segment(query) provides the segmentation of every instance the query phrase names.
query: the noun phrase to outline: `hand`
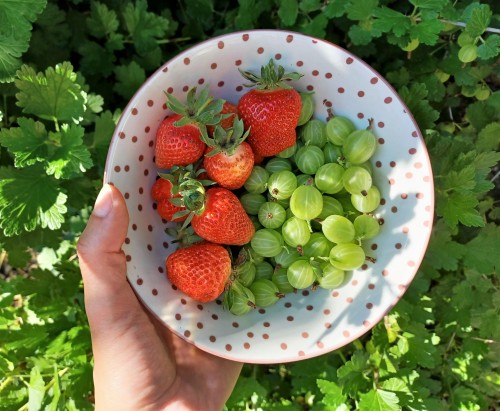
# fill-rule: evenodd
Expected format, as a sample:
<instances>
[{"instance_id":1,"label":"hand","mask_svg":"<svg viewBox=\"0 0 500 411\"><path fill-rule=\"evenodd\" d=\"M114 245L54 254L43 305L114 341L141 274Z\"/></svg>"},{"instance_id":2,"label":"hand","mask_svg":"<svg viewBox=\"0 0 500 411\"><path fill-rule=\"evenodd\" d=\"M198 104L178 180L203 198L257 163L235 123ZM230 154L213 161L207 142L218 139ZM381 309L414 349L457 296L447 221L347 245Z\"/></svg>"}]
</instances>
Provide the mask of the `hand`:
<instances>
[{"instance_id":1,"label":"hand","mask_svg":"<svg viewBox=\"0 0 500 411\"><path fill-rule=\"evenodd\" d=\"M144 309L126 279L126 260L121 248L126 236L129 218L125 202L118 188L106 184L97 198L93 213L78 243L78 253L84 285L86 310L91 331L94 360L94 378L96 411L120 410L145 411L173 410L220 411L231 393L241 370L242 364L213 356L199 349L176 336Z\"/></svg>"}]
</instances>

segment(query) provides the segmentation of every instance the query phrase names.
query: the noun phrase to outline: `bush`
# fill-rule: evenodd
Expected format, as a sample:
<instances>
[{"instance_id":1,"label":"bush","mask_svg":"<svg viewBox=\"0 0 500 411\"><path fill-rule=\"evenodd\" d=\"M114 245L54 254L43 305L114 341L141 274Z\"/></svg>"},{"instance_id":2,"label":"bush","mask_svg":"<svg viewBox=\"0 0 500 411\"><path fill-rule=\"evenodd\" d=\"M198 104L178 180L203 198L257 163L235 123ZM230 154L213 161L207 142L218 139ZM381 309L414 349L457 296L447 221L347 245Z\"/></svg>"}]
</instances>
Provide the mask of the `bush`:
<instances>
[{"instance_id":1,"label":"bush","mask_svg":"<svg viewBox=\"0 0 500 411\"><path fill-rule=\"evenodd\" d=\"M222 33L255 28L272 28L292 30L326 39L352 51L384 75L406 101L425 136L435 176L435 223L428 251L416 277L402 300L371 332L346 347L321 357L291 364L246 366L226 407L230 410L494 410L500 399L500 298L498 277L500 233L498 226L500 105L498 54L500 46L498 3L493 1L409 0L183 0L170 7L147 1L87 0L11 2L0 0L0 285L0 410L93 409L92 356L75 245L87 219L101 183L108 145L120 112L141 83L163 62L193 44Z\"/></svg>"}]
</instances>

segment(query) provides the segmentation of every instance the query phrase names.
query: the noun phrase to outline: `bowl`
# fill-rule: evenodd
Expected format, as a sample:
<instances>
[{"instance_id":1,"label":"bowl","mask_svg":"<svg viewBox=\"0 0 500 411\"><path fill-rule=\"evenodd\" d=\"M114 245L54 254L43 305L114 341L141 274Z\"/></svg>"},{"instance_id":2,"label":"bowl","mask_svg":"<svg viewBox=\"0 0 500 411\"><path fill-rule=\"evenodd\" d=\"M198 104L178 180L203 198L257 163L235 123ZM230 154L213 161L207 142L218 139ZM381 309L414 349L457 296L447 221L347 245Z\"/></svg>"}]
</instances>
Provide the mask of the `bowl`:
<instances>
[{"instance_id":1,"label":"bowl","mask_svg":"<svg viewBox=\"0 0 500 411\"><path fill-rule=\"evenodd\" d=\"M433 178L429 158L420 130L407 107L397 93L380 74L356 56L335 44L299 33L275 30L255 30L222 35L196 45L179 54L159 68L139 89L125 108L115 130L107 157L104 181L115 185L124 195L130 215L130 224L123 250L126 255L128 280L143 303L155 316L177 335L205 351L227 359L249 363L282 363L312 358L342 347L366 333L397 303L414 278L426 250L432 227L434 203ZM182 100L192 86L207 86L215 97L237 102L247 89L238 68L256 72L272 58L288 71L298 71L304 76L293 84L298 90L314 92L316 105L314 117L326 121L328 108L335 114L349 117L358 128L366 127L369 119L373 119L373 130L378 140L378 148L372 160L374 179L381 192L382 201L375 214L382 224L380 233L374 240L366 242L367 252L377 260L350 273L344 284L336 290L304 290L288 295L272 307L255 310L245 316L235 316L224 309L220 299L211 303L201 304L189 298L170 284L166 277L165 258L176 249L165 230L166 226L155 210L150 191L158 174L154 161L155 131L168 112L165 91Z\"/></svg>"}]
</instances>

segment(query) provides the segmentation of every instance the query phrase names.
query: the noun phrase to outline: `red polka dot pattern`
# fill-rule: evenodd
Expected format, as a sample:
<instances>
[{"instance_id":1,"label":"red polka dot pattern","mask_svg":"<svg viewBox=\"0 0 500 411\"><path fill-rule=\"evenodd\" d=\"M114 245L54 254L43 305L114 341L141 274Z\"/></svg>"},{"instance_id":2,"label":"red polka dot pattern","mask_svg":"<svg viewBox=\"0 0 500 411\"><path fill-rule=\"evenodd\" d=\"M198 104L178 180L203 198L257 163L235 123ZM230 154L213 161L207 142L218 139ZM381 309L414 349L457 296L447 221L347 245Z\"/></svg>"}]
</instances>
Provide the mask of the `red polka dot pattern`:
<instances>
[{"instance_id":1,"label":"red polka dot pattern","mask_svg":"<svg viewBox=\"0 0 500 411\"><path fill-rule=\"evenodd\" d=\"M181 53L168 62L149 78L126 107L114 133L106 166L105 181L114 184L124 193L130 216L130 226L124 246L129 280L143 303L175 333L204 350L219 356L237 361L255 363L271 363L295 361L321 355L341 347L362 335L381 320L407 289L417 271L424 254L432 227L434 205L432 172L423 139L415 121L402 101L385 79L359 59L340 47L296 33L281 31L255 31L229 34L205 42ZM149 194L158 173L154 164L154 138L157 127L169 112L165 104L165 91L182 100L192 85L207 85L215 96L236 102L247 89L237 68L257 71L273 57L289 71L298 71L305 75L292 84L302 91L313 91L316 102L315 117L325 121L328 107L336 114L346 115L360 128L366 128L370 119L379 145L373 159L373 173L381 192L382 204L375 214L381 226L381 234L371 242L366 242L366 253L374 259L348 275L343 285L335 290L320 289L289 294L274 306L256 310L245 316L235 317L223 308L222 298L210 304L201 304L190 299L168 283L165 272L165 259L176 247L165 234L166 222L159 217Z\"/></svg>"}]
</instances>

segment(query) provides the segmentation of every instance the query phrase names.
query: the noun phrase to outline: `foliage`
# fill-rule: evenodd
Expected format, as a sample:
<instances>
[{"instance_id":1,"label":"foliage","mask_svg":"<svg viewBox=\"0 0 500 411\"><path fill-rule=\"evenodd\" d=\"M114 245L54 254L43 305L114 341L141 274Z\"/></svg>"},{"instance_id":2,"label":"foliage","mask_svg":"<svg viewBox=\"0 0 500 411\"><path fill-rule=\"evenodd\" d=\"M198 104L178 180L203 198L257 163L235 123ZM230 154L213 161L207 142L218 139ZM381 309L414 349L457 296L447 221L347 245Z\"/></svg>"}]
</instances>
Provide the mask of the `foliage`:
<instances>
[{"instance_id":1,"label":"foliage","mask_svg":"<svg viewBox=\"0 0 500 411\"><path fill-rule=\"evenodd\" d=\"M0 242L2 270L0 285L0 410L79 410L92 409L92 357L75 246L100 185L107 148L121 109L146 77L169 58L197 42L225 32L255 28L289 29L323 38L351 50L384 75L406 101L424 133L435 175L436 217L429 249L417 276L399 304L370 333L343 348L322 357L291 364L246 365L226 408L230 410L434 410L493 410L500 399L500 298L498 277L500 232L498 225L500 114L499 74L500 18L497 2L465 0L184 0L170 6L144 0L116 0L22 1L0 0Z\"/></svg>"}]
</instances>

